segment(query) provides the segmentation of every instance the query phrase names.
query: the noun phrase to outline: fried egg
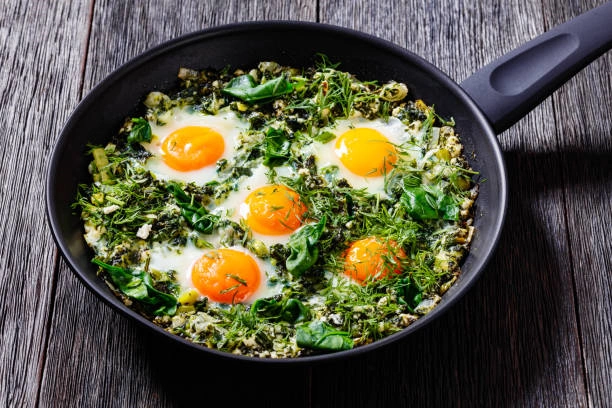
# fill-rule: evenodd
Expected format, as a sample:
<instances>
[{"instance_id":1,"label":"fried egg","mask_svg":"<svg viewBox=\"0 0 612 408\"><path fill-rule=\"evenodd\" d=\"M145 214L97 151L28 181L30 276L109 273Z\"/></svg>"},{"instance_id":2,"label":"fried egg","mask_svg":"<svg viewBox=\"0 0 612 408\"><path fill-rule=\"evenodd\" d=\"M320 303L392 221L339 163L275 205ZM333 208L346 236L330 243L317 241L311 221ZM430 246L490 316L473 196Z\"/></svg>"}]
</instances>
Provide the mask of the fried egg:
<instances>
[{"instance_id":1,"label":"fried egg","mask_svg":"<svg viewBox=\"0 0 612 408\"><path fill-rule=\"evenodd\" d=\"M344 274L360 283L370 279L380 279L386 276L390 273L401 273L400 259L406 256L403 250L393 241L387 241L378 237L368 237L356 241L351 244L344 254Z\"/></svg>"},{"instance_id":2,"label":"fried egg","mask_svg":"<svg viewBox=\"0 0 612 408\"><path fill-rule=\"evenodd\" d=\"M259 258L246 249L238 246L226 248L204 249L198 248L190 243L180 248L173 248L166 245L157 245L149 250L149 268L164 271L176 271L176 280L180 288L179 302L184 303L192 303L204 297L208 298L212 302L221 304L252 303L257 299L271 297L281 293L283 285L271 282L276 275L274 268L270 263Z\"/></svg>"},{"instance_id":3,"label":"fried egg","mask_svg":"<svg viewBox=\"0 0 612 408\"><path fill-rule=\"evenodd\" d=\"M333 128L325 129L336 135L335 139L327 143L314 142L310 147L311 153L315 156L319 170L326 167L333 166L338 169L337 178L345 178L353 188L360 189L366 188L369 193L384 195L384 183L385 175L391 170L398 159L398 153L395 146L402 144L409 138L407 127L398 119L392 116L387 120L381 119L369 120L362 117L354 117L348 119L338 120Z\"/></svg>"},{"instance_id":4,"label":"fried egg","mask_svg":"<svg viewBox=\"0 0 612 408\"><path fill-rule=\"evenodd\" d=\"M235 222L245 224L250 230L253 238L260 240L269 247L274 244L286 244L291 234L301 227L304 222L304 215L307 209L306 205L302 202L298 193L281 184L270 184L266 174L267 168L260 166L254 170L252 175L240 181L238 191L230 193L226 200L218 204L212 211L219 215L226 216ZM293 171L287 167L279 167L274 171L290 177Z\"/></svg>"},{"instance_id":5,"label":"fried egg","mask_svg":"<svg viewBox=\"0 0 612 408\"><path fill-rule=\"evenodd\" d=\"M248 129L248 123L239 118L232 110L223 110L215 115L209 115L187 107L172 109L160 118L165 124L150 122L153 137L150 143L142 143L143 147L153 155L146 162L145 167L159 179L189 182L203 184L217 178L216 165L218 160L223 158L228 159L234 155L234 147L241 132Z\"/></svg>"}]
</instances>

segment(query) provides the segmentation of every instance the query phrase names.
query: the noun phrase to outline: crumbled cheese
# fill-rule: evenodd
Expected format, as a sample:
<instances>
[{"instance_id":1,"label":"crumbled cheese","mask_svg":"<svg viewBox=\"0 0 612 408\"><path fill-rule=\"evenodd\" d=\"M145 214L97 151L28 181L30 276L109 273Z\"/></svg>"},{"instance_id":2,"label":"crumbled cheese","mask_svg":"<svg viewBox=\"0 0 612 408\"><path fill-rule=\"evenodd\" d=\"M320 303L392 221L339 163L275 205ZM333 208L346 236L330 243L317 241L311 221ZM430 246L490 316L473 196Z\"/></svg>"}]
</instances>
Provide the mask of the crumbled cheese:
<instances>
[{"instance_id":1,"label":"crumbled cheese","mask_svg":"<svg viewBox=\"0 0 612 408\"><path fill-rule=\"evenodd\" d=\"M152 227L152 225L150 224L145 224L141 226L136 233L136 236L139 238L143 239L147 239L151 231Z\"/></svg>"},{"instance_id":2,"label":"crumbled cheese","mask_svg":"<svg viewBox=\"0 0 612 408\"><path fill-rule=\"evenodd\" d=\"M120 207L119 205L113 204L114 205L107 206L102 209L103 213L106 215L110 214L119 209L120 209Z\"/></svg>"}]
</instances>

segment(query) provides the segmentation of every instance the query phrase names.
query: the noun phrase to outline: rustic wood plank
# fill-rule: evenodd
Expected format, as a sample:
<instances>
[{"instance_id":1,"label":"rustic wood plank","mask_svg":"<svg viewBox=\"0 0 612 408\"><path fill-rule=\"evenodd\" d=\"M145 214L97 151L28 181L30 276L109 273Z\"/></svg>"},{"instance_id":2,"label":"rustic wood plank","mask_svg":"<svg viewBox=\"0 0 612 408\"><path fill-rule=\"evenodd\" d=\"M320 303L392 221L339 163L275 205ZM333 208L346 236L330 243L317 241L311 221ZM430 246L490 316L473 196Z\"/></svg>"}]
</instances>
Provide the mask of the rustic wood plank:
<instances>
[{"instance_id":1,"label":"rustic wood plank","mask_svg":"<svg viewBox=\"0 0 612 408\"><path fill-rule=\"evenodd\" d=\"M496 256L478 284L453 310L411 338L379 351L345 361L308 368L280 368L245 366L200 357L169 344L169 353L157 355L162 343L109 309L82 287L62 261L57 268L57 296L52 295L54 262L51 240L39 227L44 221L41 203L20 202L20 206L9 205L12 190L42 195L43 157L51 147L52 136L22 155L11 155L23 142L34 140L35 130L55 135L78 99L79 71L86 31L87 10L59 4L53 10L19 3L1 12L0 38L6 46L0 55L2 74L18 71L23 79L37 78L39 86L12 94L16 81L2 92L2 100L10 114L0 119L12 135L23 133L26 138L3 138L7 147L1 151L0 214L7 220L0 232L1 241L14 243L0 249L0 288L4 296L17 302L2 302L0 365L0 401L9 406L32 405L36 400L39 373L42 377L41 406L181 406L198 399L200 393L228 396L228 401L257 400L261 405L334 406L562 406L605 405L610 399L610 303L608 274L611 248L607 239L611 219L610 174L610 55L588 68L516 126L500 136L508 164L511 198L507 223ZM321 21L351 27L381 36L419 53L459 80L503 52L538 34L547 26L573 16L598 2L526 1L428 2L385 1L350 3L320 1ZM314 2L195 2L181 5L152 1L140 3L97 2L83 88L88 89L119 65L151 46L185 32L226 22L275 18L315 20L317 12ZM29 268L44 271L30 284L17 279L22 259ZM73 22L39 37L33 27L55 27L60 21ZM48 351L45 356L45 318L53 313ZM273 383L276 395L261 394L260 382ZM61 120L52 123L44 114L49 105ZM25 235L10 228L25 219ZM15 109L34 100L28 111ZM248 379L236 387L235 379ZM35 67L37 60L47 76ZM53 94L51 103L42 96ZM554 126L553 117L564 126ZM16 316L38 316L21 320Z\"/></svg>"},{"instance_id":2,"label":"rustic wood plank","mask_svg":"<svg viewBox=\"0 0 612 408\"><path fill-rule=\"evenodd\" d=\"M0 216L3 222L0 231L0 298L0 406L35 406L39 390L39 384L45 361L45 349L48 336L48 321L53 310L51 302L55 285L54 268L57 260L53 241L46 227L44 204L44 177L48 155L54 140L67 116L67 109L74 105L78 94L81 63L85 41L88 7L86 3L80 4L14 1L0 3L0 81L2 114L0 118L2 133L2 148L0 154Z\"/></svg>"},{"instance_id":3,"label":"rustic wood plank","mask_svg":"<svg viewBox=\"0 0 612 408\"><path fill-rule=\"evenodd\" d=\"M589 406L607 406L612 400L612 391L609 386L612 375L612 344L609 334L612 330L612 246L610 239L612 220L612 88L612 53L608 52L567 83L553 98L555 105L554 120L565 124L555 132L560 148L552 159L561 163L563 177L555 186L563 191L566 205L568 232L576 290L576 296L589 402ZM551 1L545 17L551 25L598 5L599 2L582 2L571 7L559 7L560 1Z\"/></svg>"},{"instance_id":4,"label":"rustic wood plank","mask_svg":"<svg viewBox=\"0 0 612 408\"><path fill-rule=\"evenodd\" d=\"M557 128L550 119L556 110L550 98L514 127L499 137L506 154L511 192L507 222L497 253L481 280L457 307L426 329L398 345L349 362L313 369L313 405L355 406L582 406L587 404L576 315L569 242L566 238L570 233L565 218L566 196L558 184L564 169L558 159L559 142L555 135ZM385 7L372 3L361 3L341 8L339 2L321 2L321 21L343 25L376 34L404 46L438 65L452 77L461 80L485 63L531 38L546 28L541 4L521 0L502 3L487 1L470 4L459 2L392 2ZM355 373L338 377L332 386L326 372ZM580 78L573 82L588 90L588 84ZM565 9L565 4L556 4L550 8ZM596 124L595 129L610 129Z\"/></svg>"},{"instance_id":5,"label":"rustic wood plank","mask_svg":"<svg viewBox=\"0 0 612 408\"><path fill-rule=\"evenodd\" d=\"M112 311L86 290L61 261L59 268L57 295L54 299L54 315L51 328L52 341L49 346L47 362L41 396L41 405L116 407L182 406L194 401L216 401L222 398L232 405L244 401L260 401L259 406L280 406L291 401L296 407L308 405L309 370L305 368L276 369L238 366L201 357L168 343L160 354L161 341ZM105 76L125 62L150 47L179 35L202 28L239 21L269 19L293 19L314 20L316 16L315 2L306 1L285 2L280 0L246 3L239 1L177 3L150 0L146 2L130 2L96 1L83 89L88 90ZM261 381L274 384L274 394L261 390Z\"/></svg>"}]
</instances>

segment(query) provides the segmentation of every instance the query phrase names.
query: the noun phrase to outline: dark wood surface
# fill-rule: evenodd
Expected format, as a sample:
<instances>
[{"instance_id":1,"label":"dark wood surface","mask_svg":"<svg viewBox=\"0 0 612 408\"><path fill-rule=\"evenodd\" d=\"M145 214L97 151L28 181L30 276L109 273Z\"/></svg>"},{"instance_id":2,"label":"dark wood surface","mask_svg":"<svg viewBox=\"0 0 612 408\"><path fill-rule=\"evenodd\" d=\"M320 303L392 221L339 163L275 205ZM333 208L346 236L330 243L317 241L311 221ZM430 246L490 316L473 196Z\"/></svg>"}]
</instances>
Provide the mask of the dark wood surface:
<instances>
[{"instance_id":1,"label":"dark wood surface","mask_svg":"<svg viewBox=\"0 0 612 408\"><path fill-rule=\"evenodd\" d=\"M510 191L508 216L498 250L479 282L450 312L406 340L348 360L312 366L246 365L197 356L156 337L115 313L86 290L61 259L45 221L44 196L47 162L58 134L79 100L111 71L148 48L184 33L231 22L273 19L317 21L353 28L381 37L416 52L459 81L484 64L543 31L600 4L603 0L416 1L387 0L348 2L334 0L122 1L105 0L42 2L15 0L0 3L0 127L2 134L0 178L0 406L119 407L206 406L224 401L225 406L363 407L514 406L543 407L608 406L612 400L612 66L612 53L607 53L581 72L511 129L499 135L508 168Z\"/></svg>"}]
</instances>

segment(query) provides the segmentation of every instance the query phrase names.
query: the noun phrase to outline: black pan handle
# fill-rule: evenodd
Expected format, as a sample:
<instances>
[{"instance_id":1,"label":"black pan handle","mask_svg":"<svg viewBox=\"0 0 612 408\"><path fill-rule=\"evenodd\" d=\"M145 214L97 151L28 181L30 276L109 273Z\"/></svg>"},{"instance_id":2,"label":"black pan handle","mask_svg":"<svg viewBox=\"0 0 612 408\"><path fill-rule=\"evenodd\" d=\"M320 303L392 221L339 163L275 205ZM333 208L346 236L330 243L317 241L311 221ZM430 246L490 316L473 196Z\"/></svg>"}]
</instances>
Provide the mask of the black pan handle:
<instances>
[{"instance_id":1,"label":"black pan handle","mask_svg":"<svg viewBox=\"0 0 612 408\"><path fill-rule=\"evenodd\" d=\"M472 98L481 109L496 132L501 133L523 117L580 70L612 47L612 0L554 28L487 65L463 81L460 85Z\"/></svg>"}]
</instances>

